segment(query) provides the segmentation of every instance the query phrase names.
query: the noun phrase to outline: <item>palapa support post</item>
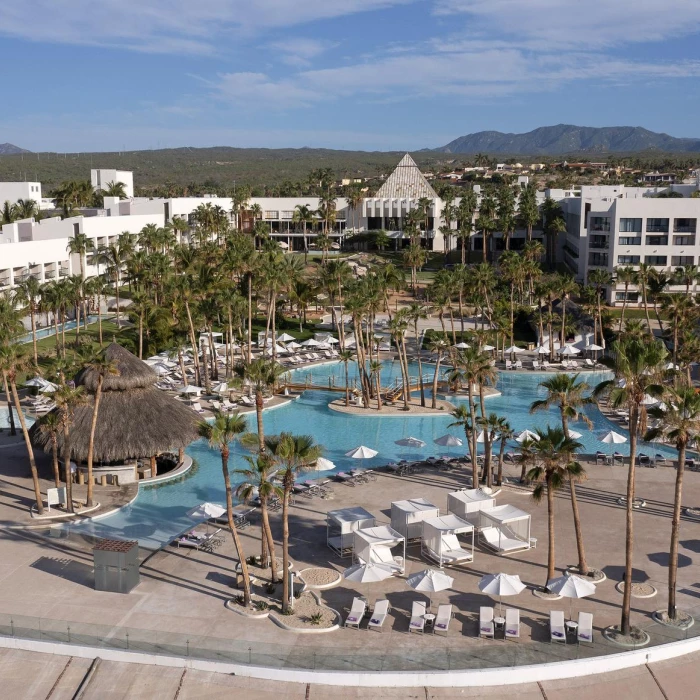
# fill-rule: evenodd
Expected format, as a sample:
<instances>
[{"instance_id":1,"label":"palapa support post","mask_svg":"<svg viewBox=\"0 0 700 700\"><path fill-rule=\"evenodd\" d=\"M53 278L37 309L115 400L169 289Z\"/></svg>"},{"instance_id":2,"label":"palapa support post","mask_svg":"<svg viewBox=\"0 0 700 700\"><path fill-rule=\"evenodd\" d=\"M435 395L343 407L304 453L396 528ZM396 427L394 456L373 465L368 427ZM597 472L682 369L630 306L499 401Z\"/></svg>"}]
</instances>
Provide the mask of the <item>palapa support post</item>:
<instances>
[{"instance_id":1,"label":"palapa support post","mask_svg":"<svg viewBox=\"0 0 700 700\"><path fill-rule=\"evenodd\" d=\"M184 461L184 450L183 448L179 448L178 453L178 462L181 466Z\"/></svg>"},{"instance_id":2,"label":"palapa support post","mask_svg":"<svg viewBox=\"0 0 700 700\"><path fill-rule=\"evenodd\" d=\"M150 459L151 471L151 477L153 477L157 476L157 462L155 454L153 457L152 455Z\"/></svg>"}]
</instances>

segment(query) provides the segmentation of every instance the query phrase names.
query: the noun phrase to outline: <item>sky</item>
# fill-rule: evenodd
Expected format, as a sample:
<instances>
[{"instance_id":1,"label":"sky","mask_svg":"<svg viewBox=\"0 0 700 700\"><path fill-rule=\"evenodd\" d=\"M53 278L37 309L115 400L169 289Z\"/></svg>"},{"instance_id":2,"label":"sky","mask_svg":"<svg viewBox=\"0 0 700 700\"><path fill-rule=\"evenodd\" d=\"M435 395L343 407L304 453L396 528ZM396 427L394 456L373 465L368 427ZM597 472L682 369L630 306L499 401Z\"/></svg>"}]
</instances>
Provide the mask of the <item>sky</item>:
<instances>
[{"instance_id":1,"label":"sky","mask_svg":"<svg viewBox=\"0 0 700 700\"><path fill-rule=\"evenodd\" d=\"M700 137L700 0L341 0L2 0L0 7L0 63L3 67L3 108L0 117L0 139L34 151L109 151L188 146L287 147L324 147L357 150L410 150L442 146L456 137L482 130L522 132L544 125L567 123L588 126L640 126L677 136Z\"/></svg>"}]
</instances>

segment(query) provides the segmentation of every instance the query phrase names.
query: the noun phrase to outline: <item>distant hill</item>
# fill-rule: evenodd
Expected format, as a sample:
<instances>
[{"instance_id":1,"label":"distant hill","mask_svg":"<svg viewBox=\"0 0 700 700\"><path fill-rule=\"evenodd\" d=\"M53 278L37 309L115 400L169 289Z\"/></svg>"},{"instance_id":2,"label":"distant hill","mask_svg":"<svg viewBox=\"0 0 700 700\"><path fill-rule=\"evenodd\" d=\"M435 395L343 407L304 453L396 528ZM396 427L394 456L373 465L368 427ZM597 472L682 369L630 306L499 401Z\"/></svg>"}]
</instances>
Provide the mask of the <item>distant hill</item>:
<instances>
[{"instance_id":1,"label":"distant hill","mask_svg":"<svg viewBox=\"0 0 700 700\"><path fill-rule=\"evenodd\" d=\"M29 153L31 152L9 143L0 144L0 155L16 155L24 153Z\"/></svg>"},{"instance_id":2,"label":"distant hill","mask_svg":"<svg viewBox=\"0 0 700 700\"><path fill-rule=\"evenodd\" d=\"M674 152L700 152L700 138L677 138L661 133L656 133L640 127L610 127L596 128L561 124L555 126L541 127L523 134L502 133L497 131L484 131L460 137L440 148L434 149L435 152L452 153L499 153L513 155L542 155L551 156L572 153L596 153L653 151Z\"/></svg>"}]
</instances>

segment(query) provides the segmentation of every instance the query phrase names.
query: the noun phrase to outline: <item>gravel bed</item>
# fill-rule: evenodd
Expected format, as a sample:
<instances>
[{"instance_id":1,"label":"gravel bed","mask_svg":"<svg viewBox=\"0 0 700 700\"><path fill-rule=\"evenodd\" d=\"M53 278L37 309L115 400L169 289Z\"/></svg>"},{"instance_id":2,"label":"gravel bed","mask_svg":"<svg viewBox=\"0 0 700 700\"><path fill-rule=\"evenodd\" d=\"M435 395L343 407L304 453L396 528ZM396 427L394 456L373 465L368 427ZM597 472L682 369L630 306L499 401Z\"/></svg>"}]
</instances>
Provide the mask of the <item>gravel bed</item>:
<instances>
[{"instance_id":1,"label":"gravel bed","mask_svg":"<svg viewBox=\"0 0 700 700\"><path fill-rule=\"evenodd\" d=\"M300 571L301 578L311 587L327 586L340 581L340 575L335 569L322 567L317 567L313 568L308 568Z\"/></svg>"},{"instance_id":2,"label":"gravel bed","mask_svg":"<svg viewBox=\"0 0 700 700\"><path fill-rule=\"evenodd\" d=\"M294 601L294 614L290 615L281 615L276 609L274 613L287 627L317 629L329 628L334 625L337 621L335 612L328 608L317 603L315 598L309 593L305 593L299 598ZM320 612L322 616L320 624L312 624L310 621L311 616Z\"/></svg>"}]
</instances>

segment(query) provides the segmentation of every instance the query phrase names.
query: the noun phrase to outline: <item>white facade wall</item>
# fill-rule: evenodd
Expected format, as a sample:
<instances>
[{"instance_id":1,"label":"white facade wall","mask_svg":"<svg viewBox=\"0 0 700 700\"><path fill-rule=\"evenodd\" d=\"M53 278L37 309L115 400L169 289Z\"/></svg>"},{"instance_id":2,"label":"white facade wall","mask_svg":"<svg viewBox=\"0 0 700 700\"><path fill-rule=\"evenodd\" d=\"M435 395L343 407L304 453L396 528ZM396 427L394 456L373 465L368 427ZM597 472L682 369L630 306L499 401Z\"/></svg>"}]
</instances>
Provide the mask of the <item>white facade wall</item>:
<instances>
[{"instance_id":1,"label":"white facade wall","mask_svg":"<svg viewBox=\"0 0 700 700\"><path fill-rule=\"evenodd\" d=\"M41 182L0 182L0 206L7 200L14 205L19 199L28 200L33 200L40 206L42 198Z\"/></svg>"},{"instance_id":2,"label":"white facade wall","mask_svg":"<svg viewBox=\"0 0 700 700\"><path fill-rule=\"evenodd\" d=\"M134 197L133 173L130 171L122 171L114 169L91 169L91 183L94 189L98 191L106 187L109 182L122 182L125 186L125 192L128 198Z\"/></svg>"}]
</instances>

